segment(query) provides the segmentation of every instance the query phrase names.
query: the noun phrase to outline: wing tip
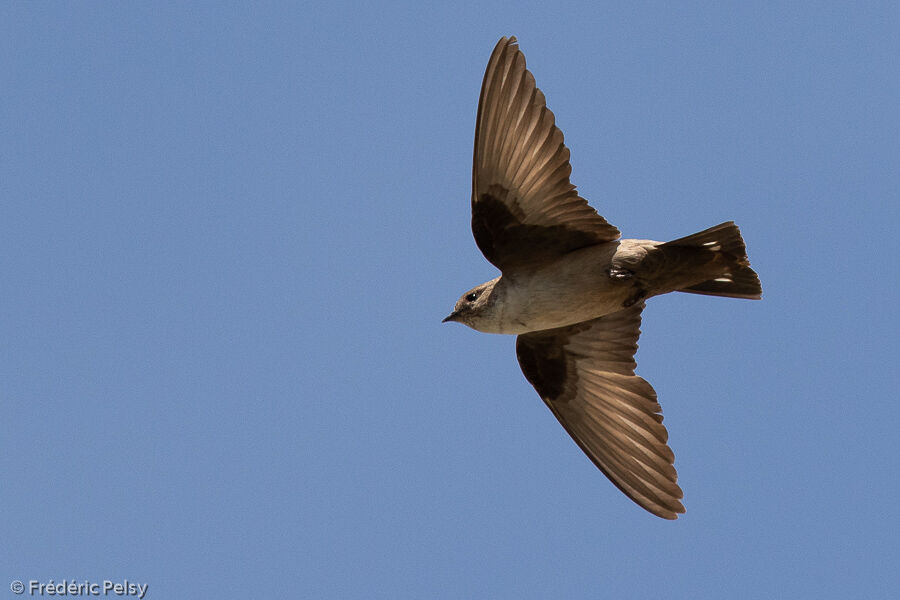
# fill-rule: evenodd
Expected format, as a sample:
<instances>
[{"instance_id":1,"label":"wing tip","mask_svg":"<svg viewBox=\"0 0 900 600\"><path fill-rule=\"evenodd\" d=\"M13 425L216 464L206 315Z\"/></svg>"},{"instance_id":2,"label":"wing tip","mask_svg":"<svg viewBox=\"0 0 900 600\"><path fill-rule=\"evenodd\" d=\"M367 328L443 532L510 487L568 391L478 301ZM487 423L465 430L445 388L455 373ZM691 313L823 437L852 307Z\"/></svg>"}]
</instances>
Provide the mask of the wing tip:
<instances>
[{"instance_id":1,"label":"wing tip","mask_svg":"<svg viewBox=\"0 0 900 600\"><path fill-rule=\"evenodd\" d=\"M684 508L679 502L679 507L676 511L666 510L657 510L647 509L654 515L667 520L673 521L678 519L680 515L686 513Z\"/></svg>"}]
</instances>

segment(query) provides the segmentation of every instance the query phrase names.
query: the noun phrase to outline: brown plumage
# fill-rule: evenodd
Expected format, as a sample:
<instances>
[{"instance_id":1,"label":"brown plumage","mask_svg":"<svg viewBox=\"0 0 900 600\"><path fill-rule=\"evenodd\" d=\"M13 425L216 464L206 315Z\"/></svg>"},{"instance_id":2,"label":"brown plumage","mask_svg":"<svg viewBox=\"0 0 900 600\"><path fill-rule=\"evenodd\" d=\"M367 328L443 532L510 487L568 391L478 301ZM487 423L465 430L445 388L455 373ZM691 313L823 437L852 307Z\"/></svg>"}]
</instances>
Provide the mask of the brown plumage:
<instances>
[{"instance_id":1,"label":"brown plumage","mask_svg":"<svg viewBox=\"0 0 900 600\"><path fill-rule=\"evenodd\" d=\"M731 221L668 243L625 238L578 195L570 180L569 151L513 37L501 39L491 55L483 81L476 123L473 169L472 228L478 248L503 274L464 293L445 321L457 321L483 332L517 334L517 356L523 373L569 434L594 463L626 495L652 513L671 520L684 511L671 449L654 389L634 372L640 316L646 298L673 291L753 299L761 297L759 279L749 265L740 231Z\"/></svg>"}]
</instances>

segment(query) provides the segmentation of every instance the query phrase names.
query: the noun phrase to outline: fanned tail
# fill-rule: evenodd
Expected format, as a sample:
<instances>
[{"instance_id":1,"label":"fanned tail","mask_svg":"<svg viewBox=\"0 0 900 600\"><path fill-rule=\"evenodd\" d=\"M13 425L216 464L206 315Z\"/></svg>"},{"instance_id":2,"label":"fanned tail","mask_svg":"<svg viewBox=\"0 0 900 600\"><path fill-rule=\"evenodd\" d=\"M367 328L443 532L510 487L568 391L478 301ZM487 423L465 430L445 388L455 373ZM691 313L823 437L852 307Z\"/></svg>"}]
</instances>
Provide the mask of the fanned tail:
<instances>
[{"instance_id":1,"label":"fanned tail","mask_svg":"<svg viewBox=\"0 0 900 600\"><path fill-rule=\"evenodd\" d=\"M761 285L757 274L749 265L746 248L739 229L733 222L729 221L694 234L665 243L661 247L681 247L702 249L722 254L733 267L730 271L716 278L678 290L683 292L719 296L752 299L760 299L762 292Z\"/></svg>"}]
</instances>

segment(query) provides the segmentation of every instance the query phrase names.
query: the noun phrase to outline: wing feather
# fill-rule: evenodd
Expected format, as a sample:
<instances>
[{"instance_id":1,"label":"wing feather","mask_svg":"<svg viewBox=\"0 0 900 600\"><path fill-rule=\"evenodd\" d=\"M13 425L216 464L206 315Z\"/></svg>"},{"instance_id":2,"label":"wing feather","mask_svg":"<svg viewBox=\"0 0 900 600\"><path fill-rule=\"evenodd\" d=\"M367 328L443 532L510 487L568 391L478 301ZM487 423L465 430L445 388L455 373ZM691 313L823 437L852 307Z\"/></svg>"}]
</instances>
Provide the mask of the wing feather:
<instances>
[{"instance_id":1,"label":"wing feather","mask_svg":"<svg viewBox=\"0 0 900 600\"><path fill-rule=\"evenodd\" d=\"M643 302L629 308L591 321L568 327L520 335L517 341L517 354L524 373L553 413L579 446L605 475L630 498L647 510L663 518L673 519L685 511L680 501L683 495L678 485L673 453L667 444L668 437L654 390L644 379L634 374L635 360Z\"/></svg>"},{"instance_id":2,"label":"wing feather","mask_svg":"<svg viewBox=\"0 0 900 600\"><path fill-rule=\"evenodd\" d=\"M477 244L488 259L502 270L547 261L578 248L617 239L620 233L582 199L568 179L571 173L568 148L542 93L538 88L514 37L501 39L493 51L486 70L479 103L474 146L472 214L473 232Z\"/></svg>"}]
</instances>

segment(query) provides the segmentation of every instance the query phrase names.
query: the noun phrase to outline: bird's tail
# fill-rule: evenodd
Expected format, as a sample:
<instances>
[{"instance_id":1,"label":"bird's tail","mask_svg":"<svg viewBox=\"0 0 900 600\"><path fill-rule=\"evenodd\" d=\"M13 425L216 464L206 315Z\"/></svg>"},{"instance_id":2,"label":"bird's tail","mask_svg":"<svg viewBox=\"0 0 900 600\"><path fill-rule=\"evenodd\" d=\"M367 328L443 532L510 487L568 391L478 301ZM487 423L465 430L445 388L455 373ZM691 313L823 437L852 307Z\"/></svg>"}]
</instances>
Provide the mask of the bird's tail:
<instances>
[{"instance_id":1,"label":"bird's tail","mask_svg":"<svg viewBox=\"0 0 900 600\"><path fill-rule=\"evenodd\" d=\"M761 298L762 290L758 275L749 265L746 248L739 229L733 222L729 221L694 234L665 243L661 248L694 248L721 254L732 267L729 271L716 278L677 290L684 292L718 296L753 299Z\"/></svg>"}]
</instances>

